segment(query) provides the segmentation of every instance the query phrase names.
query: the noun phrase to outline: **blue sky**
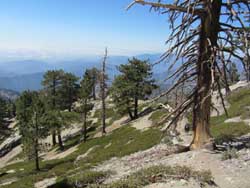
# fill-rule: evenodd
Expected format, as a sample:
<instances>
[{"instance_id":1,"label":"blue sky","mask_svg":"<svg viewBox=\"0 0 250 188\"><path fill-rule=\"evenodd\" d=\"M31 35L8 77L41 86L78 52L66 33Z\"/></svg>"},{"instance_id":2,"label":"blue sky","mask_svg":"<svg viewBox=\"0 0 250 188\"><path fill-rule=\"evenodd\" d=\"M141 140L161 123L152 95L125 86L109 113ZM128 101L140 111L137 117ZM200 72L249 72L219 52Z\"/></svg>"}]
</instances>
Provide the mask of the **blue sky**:
<instances>
[{"instance_id":1,"label":"blue sky","mask_svg":"<svg viewBox=\"0 0 250 188\"><path fill-rule=\"evenodd\" d=\"M2 54L5 51L16 53L32 53L46 56L47 54L58 55L91 55L102 54L106 45L111 55L130 55L142 53L146 53L163 52L166 47L164 43L168 35L169 29L166 17L153 12L149 12L148 7L136 6L126 12L126 7L132 0L0 0L0 50Z\"/></svg>"}]
</instances>

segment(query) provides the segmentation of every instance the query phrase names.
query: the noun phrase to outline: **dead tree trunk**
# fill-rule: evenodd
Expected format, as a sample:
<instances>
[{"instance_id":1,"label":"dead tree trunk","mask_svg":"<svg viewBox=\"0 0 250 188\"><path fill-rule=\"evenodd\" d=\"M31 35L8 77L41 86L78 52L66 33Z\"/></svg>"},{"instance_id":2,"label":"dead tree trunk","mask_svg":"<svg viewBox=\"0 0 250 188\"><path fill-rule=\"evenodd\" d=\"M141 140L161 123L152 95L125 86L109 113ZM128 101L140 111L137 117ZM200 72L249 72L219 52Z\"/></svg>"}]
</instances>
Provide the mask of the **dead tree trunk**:
<instances>
[{"instance_id":1,"label":"dead tree trunk","mask_svg":"<svg viewBox=\"0 0 250 188\"><path fill-rule=\"evenodd\" d=\"M57 78L53 77L53 83L52 90L52 94L53 100L52 98L53 111L56 107L56 103L55 99L56 95L56 79ZM56 139L56 131L54 130L52 130L52 145L55 146L57 144Z\"/></svg>"},{"instance_id":2,"label":"dead tree trunk","mask_svg":"<svg viewBox=\"0 0 250 188\"><path fill-rule=\"evenodd\" d=\"M105 101L106 95L106 67L107 53L107 49L106 47L105 52L104 58L102 64L101 80L100 84L101 92L102 110L102 134L106 134L106 105Z\"/></svg>"},{"instance_id":3,"label":"dead tree trunk","mask_svg":"<svg viewBox=\"0 0 250 188\"><path fill-rule=\"evenodd\" d=\"M197 103L193 112L194 120L194 136L193 140L191 144L191 149L199 149L211 144L212 142L209 125L210 121L210 117L211 95L210 97L212 78L213 74L211 67L215 66L216 60L216 49L210 48L217 46L218 33L220 28L219 21L221 10L222 3L221 0L217 0L212 2L205 3L205 7L207 15L201 18L201 28L199 48L199 58L197 62L198 75L197 84Z\"/></svg>"}]
</instances>

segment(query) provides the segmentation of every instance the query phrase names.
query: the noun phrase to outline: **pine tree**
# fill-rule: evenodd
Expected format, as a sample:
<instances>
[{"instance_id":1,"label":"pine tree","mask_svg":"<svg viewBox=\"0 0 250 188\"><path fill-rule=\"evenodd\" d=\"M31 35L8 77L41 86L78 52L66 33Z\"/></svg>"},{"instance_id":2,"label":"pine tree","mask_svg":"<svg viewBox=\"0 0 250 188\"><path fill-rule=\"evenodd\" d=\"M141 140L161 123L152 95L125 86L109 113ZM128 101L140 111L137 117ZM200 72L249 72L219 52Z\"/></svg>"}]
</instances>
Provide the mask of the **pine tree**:
<instances>
[{"instance_id":1,"label":"pine tree","mask_svg":"<svg viewBox=\"0 0 250 188\"><path fill-rule=\"evenodd\" d=\"M102 63L102 69L100 73L100 95L102 103L101 117L102 119L102 133L103 135L106 134L106 104L107 90L107 86L106 82L107 78L106 71L106 63L108 56L108 51L106 47L104 57Z\"/></svg>"},{"instance_id":2,"label":"pine tree","mask_svg":"<svg viewBox=\"0 0 250 188\"><path fill-rule=\"evenodd\" d=\"M61 78L61 85L59 88L59 92L58 90L59 95L60 105L60 109L65 110L63 109L68 109L68 111L71 111L73 102L75 102L77 99L77 93L79 88L78 81L80 79L73 74L71 73L62 73Z\"/></svg>"},{"instance_id":3,"label":"pine tree","mask_svg":"<svg viewBox=\"0 0 250 188\"><path fill-rule=\"evenodd\" d=\"M89 70L90 71L92 86L92 94L93 100L96 100L96 87L98 83L100 75L100 71L96 68L95 67Z\"/></svg>"},{"instance_id":4,"label":"pine tree","mask_svg":"<svg viewBox=\"0 0 250 188\"><path fill-rule=\"evenodd\" d=\"M0 126L3 126L5 122L5 118L8 116L7 111L7 103L4 99L0 97Z\"/></svg>"},{"instance_id":5,"label":"pine tree","mask_svg":"<svg viewBox=\"0 0 250 188\"><path fill-rule=\"evenodd\" d=\"M53 127L53 131L57 133L58 140L58 144L61 151L64 150L63 142L62 139L61 135L61 131L63 128L65 124L63 120L63 118L61 112L58 110L49 110L51 111L46 111L45 115L45 119L44 120L48 126L49 127Z\"/></svg>"},{"instance_id":6,"label":"pine tree","mask_svg":"<svg viewBox=\"0 0 250 188\"><path fill-rule=\"evenodd\" d=\"M41 144L38 140L46 138L48 134L48 128L44 122L45 106L41 99L40 98L38 93L36 92L24 91L17 101L17 117L20 133L22 136L22 142L24 151L29 159L35 161L35 166L36 170L40 170L39 161L39 153L42 149Z\"/></svg>"},{"instance_id":7,"label":"pine tree","mask_svg":"<svg viewBox=\"0 0 250 188\"><path fill-rule=\"evenodd\" d=\"M235 63L231 62L229 66L229 70L228 72L230 80L229 82L230 84L234 84L238 82L239 80L240 82L240 75L239 75L237 67Z\"/></svg>"},{"instance_id":8,"label":"pine tree","mask_svg":"<svg viewBox=\"0 0 250 188\"><path fill-rule=\"evenodd\" d=\"M111 90L112 96L118 110L121 113L127 112L132 120L138 118L138 102L140 99L143 100L149 95L151 94L153 90L157 88L155 81L152 77L152 68L148 61L142 61L138 59L134 58L128 61L128 64L121 65L117 68L120 72L120 75L116 77L113 83Z\"/></svg>"},{"instance_id":9,"label":"pine tree","mask_svg":"<svg viewBox=\"0 0 250 188\"><path fill-rule=\"evenodd\" d=\"M88 113L92 110L93 106L93 105L90 101L90 100L92 93L93 85L92 78L91 74L89 70L86 70L80 84L80 94L79 98L80 105L77 109L78 112L81 113L83 124L82 133L83 131L83 138L85 142L87 139L87 117Z\"/></svg>"},{"instance_id":10,"label":"pine tree","mask_svg":"<svg viewBox=\"0 0 250 188\"><path fill-rule=\"evenodd\" d=\"M44 78L42 82L42 84L44 87L45 98L48 110L56 110L60 109L61 102L60 97L60 93L59 93L62 83L62 77L64 73L62 70L53 70L51 71L47 71L44 76ZM52 135L52 142L53 146L56 145L56 132L52 125L51 129Z\"/></svg>"}]
</instances>

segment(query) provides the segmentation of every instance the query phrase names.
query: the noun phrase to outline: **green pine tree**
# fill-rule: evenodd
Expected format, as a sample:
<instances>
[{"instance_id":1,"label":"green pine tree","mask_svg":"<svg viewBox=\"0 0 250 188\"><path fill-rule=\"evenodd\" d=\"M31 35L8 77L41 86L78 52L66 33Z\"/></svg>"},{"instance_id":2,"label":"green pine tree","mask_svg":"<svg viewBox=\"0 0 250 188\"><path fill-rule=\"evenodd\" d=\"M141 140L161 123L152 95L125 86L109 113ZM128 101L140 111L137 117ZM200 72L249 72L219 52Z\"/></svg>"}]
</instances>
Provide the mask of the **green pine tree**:
<instances>
[{"instance_id":1,"label":"green pine tree","mask_svg":"<svg viewBox=\"0 0 250 188\"><path fill-rule=\"evenodd\" d=\"M100 71L96 68L95 67L93 68L89 70L88 70L90 74L91 78L92 92L92 96L95 101L96 99L96 87L98 83L100 75Z\"/></svg>"},{"instance_id":2,"label":"green pine tree","mask_svg":"<svg viewBox=\"0 0 250 188\"><path fill-rule=\"evenodd\" d=\"M5 118L8 117L7 109L8 110L7 108L8 106L7 107L7 102L2 98L0 96L0 126L2 127L3 126L5 122Z\"/></svg>"},{"instance_id":3,"label":"green pine tree","mask_svg":"<svg viewBox=\"0 0 250 188\"><path fill-rule=\"evenodd\" d=\"M236 64L232 62L231 64L230 62L229 69L229 76L230 80L229 82L230 84L234 84L238 82L239 80L240 82L240 76L238 72L238 70Z\"/></svg>"},{"instance_id":4,"label":"green pine tree","mask_svg":"<svg viewBox=\"0 0 250 188\"><path fill-rule=\"evenodd\" d=\"M128 64L121 65L117 68L120 72L120 75L116 77L114 81L111 89L112 97L115 103L117 108L120 113L128 113L131 119L135 119L138 118L138 100L144 100L147 96L151 94L153 90L157 88L155 81L152 77L152 68L148 61L142 61L138 59L134 58L128 61Z\"/></svg>"},{"instance_id":5,"label":"green pine tree","mask_svg":"<svg viewBox=\"0 0 250 188\"><path fill-rule=\"evenodd\" d=\"M24 153L26 154L29 160L34 160L35 162L35 166L36 170L40 170L39 161L39 152L42 150L41 143L39 143L39 140L46 138L48 135L49 130L44 120L45 118L45 106L38 93L39 92L24 91L17 101L17 117L19 129L22 136L22 141Z\"/></svg>"},{"instance_id":6,"label":"green pine tree","mask_svg":"<svg viewBox=\"0 0 250 188\"><path fill-rule=\"evenodd\" d=\"M81 79L80 90L80 98L79 100L80 104L77 109L78 112L81 113L83 125L82 131L83 133L83 140L86 141L87 137L87 117L89 112L93 109L93 105L90 101L92 94L93 85L91 72L88 70L86 70L84 74L82 81Z\"/></svg>"},{"instance_id":7,"label":"green pine tree","mask_svg":"<svg viewBox=\"0 0 250 188\"><path fill-rule=\"evenodd\" d=\"M79 88L78 81L80 79L73 74L71 73L63 73L61 79L61 85L58 92L59 92L59 100L61 101L60 104L60 109L65 110L63 109L68 109L68 111L71 111L72 107L72 105L77 99L77 93Z\"/></svg>"},{"instance_id":8,"label":"green pine tree","mask_svg":"<svg viewBox=\"0 0 250 188\"><path fill-rule=\"evenodd\" d=\"M63 70L54 70L50 71L47 71L44 76L44 78L42 82L44 95L44 99L46 102L47 109L50 111L51 110L56 110L60 109L61 105L60 93L60 89L62 85L62 78L64 74ZM51 125L52 141L53 146L57 145L56 144L56 133L55 129L53 125Z\"/></svg>"}]
</instances>

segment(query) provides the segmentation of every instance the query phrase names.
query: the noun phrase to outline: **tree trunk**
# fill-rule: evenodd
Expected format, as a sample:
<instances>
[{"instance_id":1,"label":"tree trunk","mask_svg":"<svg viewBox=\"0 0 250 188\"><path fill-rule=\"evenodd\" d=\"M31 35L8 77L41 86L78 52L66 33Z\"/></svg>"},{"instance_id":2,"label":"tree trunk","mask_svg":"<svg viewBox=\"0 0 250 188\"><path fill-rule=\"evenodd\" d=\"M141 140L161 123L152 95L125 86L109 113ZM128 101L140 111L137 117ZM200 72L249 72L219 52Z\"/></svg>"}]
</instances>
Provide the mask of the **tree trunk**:
<instances>
[{"instance_id":1,"label":"tree trunk","mask_svg":"<svg viewBox=\"0 0 250 188\"><path fill-rule=\"evenodd\" d=\"M138 117L138 99L137 95L135 95L134 100L134 119L137 119Z\"/></svg>"},{"instance_id":2,"label":"tree trunk","mask_svg":"<svg viewBox=\"0 0 250 188\"><path fill-rule=\"evenodd\" d=\"M212 145L212 141L210 131L210 114L211 96L210 96L212 76L211 73L211 66L213 67L216 62L215 52L212 51L210 44L214 47L217 46L218 33L220 28L219 23L221 8L221 0L215 0L217 1L209 2L211 1L206 2L204 1L207 14L202 18L200 39L199 50L200 55L197 64L198 77L197 80L197 87L198 91L196 97L196 105L193 114L194 120L193 124L194 132L194 137L190 147L193 149L200 149Z\"/></svg>"},{"instance_id":3,"label":"tree trunk","mask_svg":"<svg viewBox=\"0 0 250 188\"><path fill-rule=\"evenodd\" d=\"M131 120L135 119L134 118L134 117L129 107L128 109L128 113Z\"/></svg>"},{"instance_id":4,"label":"tree trunk","mask_svg":"<svg viewBox=\"0 0 250 188\"><path fill-rule=\"evenodd\" d=\"M84 141L85 143L87 139L87 116L85 112L83 115L83 124L84 122L83 127Z\"/></svg>"},{"instance_id":5,"label":"tree trunk","mask_svg":"<svg viewBox=\"0 0 250 188\"><path fill-rule=\"evenodd\" d=\"M96 88L95 83L92 89L93 99L94 100L96 100Z\"/></svg>"},{"instance_id":6,"label":"tree trunk","mask_svg":"<svg viewBox=\"0 0 250 188\"><path fill-rule=\"evenodd\" d=\"M53 77L53 81L52 92L52 107L54 111L56 107L56 100L55 102L56 92L56 79L57 78ZM55 146L57 144L56 139L56 131L54 130L52 130L52 145ZM52 129L54 128L53 126Z\"/></svg>"},{"instance_id":7,"label":"tree trunk","mask_svg":"<svg viewBox=\"0 0 250 188\"><path fill-rule=\"evenodd\" d=\"M62 132L58 131L58 143L61 151L65 150L64 149L63 142L61 137L61 133Z\"/></svg>"},{"instance_id":8,"label":"tree trunk","mask_svg":"<svg viewBox=\"0 0 250 188\"><path fill-rule=\"evenodd\" d=\"M106 67L107 51L107 47L105 50L105 54L104 59L102 63L102 67L101 82L101 92L102 108L102 133L103 135L106 134L106 105L105 101L106 95L106 91L105 93L106 87L105 79L106 73Z\"/></svg>"},{"instance_id":9,"label":"tree trunk","mask_svg":"<svg viewBox=\"0 0 250 188\"><path fill-rule=\"evenodd\" d=\"M57 144L56 139L56 131L54 129L52 132L52 145L55 146Z\"/></svg>"},{"instance_id":10,"label":"tree trunk","mask_svg":"<svg viewBox=\"0 0 250 188\"><path fill-rule=\"evenodd\" d=\"M250 58L248 56L247 63L248 61L247 66L247 82L250 82Z\"/></svg>"}]
</instances>

